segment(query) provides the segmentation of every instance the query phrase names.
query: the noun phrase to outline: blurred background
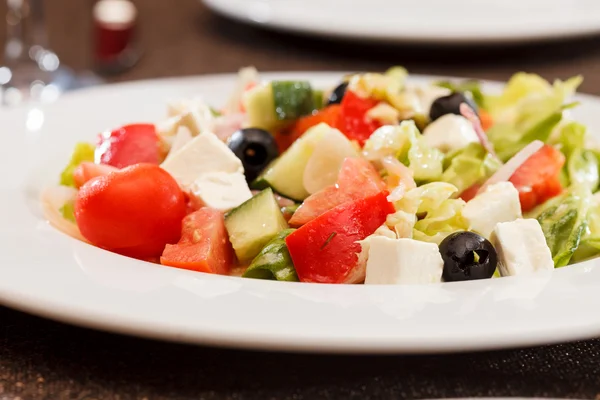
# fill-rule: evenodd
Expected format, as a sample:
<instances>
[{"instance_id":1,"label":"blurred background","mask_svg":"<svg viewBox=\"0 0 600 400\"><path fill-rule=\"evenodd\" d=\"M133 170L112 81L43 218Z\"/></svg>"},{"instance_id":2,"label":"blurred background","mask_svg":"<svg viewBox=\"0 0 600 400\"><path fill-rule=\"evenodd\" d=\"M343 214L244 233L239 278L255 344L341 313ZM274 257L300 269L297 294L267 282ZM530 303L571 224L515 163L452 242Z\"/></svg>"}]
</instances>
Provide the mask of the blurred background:
<instances>
[{"instance_id":1,"label":"blurred background","mask_svg":"<svg viewBox=\"0 0 600 400\"><path fill-rule=\"evenodd\" d=\"M409 6L393 2L393 9L386 8L384 0L373 1L374 9L368 17L376 22L368 25L356 23L357 31L352 34L352 18L363 18L362 10L348 13L349 3L338 0L322 1L322 9L309 10L320 3L307 0L308 11L320 15L314 22L304 20L301 34L265 29L265 10L276 3L283 12L287 1L291 8L298 0L260 1L209 0L204 3L198 0L134 0L132 9L106 4L103 11L94 11L97 0L1 0L0 6L0 38L0 43L4 49L0 66L10 65L11 57L6 43L9 31L19 28L19 15L15 20L15 10L29 8L32 12L24 14L26 31L33 32L60 58L60 65L75 73L78 79L63 86L76 87L99 83L212 73L234 72L243 66L252 65L264 71L317 70L382 70L392 65L404 65L413 73L459 76L503 80L518 70L536 72L548 79L564 78L578 74L586 76L581 91L600 94L600 23L595 27L593 18L577 23L588 7L590 12L600 6L594 3L552 0L541 3L531 0L534 8L551 10L548 15L537 11L538 18L556 18L562 14L570 17L557 20L556 29L542 28L531 38L526 28L530 25L521 12L514 11L516 2L510 2L502 11L516 17L506 26L485 24L485 7L490 7L490 15L500 10L497 1L470 3L479 5L478 13L460 10L458 15L450 2L437 2L450 6L436 11L431 9L430 17L417 10L415 18L422 18L422 30L404 31L404 36L394 39L393 20L388 14ZM107 61L106 51L114 50L124 43L131 50L125 59ZM45 33L28 23L44 8ZM406 8L398 17L398 24L407 23L412 8ZM454 24L454 30L444 31L444 25L439 24L440 15ZM130 40L114 30L122 30L124 26L136 34ZM388 38L376 31L388 23ZM578 13L556 7L564 7L563 3L573 5ZM377 13L389 16L378 26ZM220 14L232 15L238 19L228 19ZM462 36L456 41L457 28ZM249 11L241 6L253 6Z\"/></svg>"}]
</instances>

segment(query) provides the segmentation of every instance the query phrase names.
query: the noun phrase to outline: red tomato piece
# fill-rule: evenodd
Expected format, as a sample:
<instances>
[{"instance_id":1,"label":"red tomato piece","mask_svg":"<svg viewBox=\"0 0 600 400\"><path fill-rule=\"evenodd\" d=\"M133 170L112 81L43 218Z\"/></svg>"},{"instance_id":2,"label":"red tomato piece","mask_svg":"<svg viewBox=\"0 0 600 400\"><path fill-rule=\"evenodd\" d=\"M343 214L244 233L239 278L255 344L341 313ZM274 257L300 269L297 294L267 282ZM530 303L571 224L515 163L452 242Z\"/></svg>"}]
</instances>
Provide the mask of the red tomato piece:
<instances>
[{"instance_id":1,"label":"red tomato piece","mask_svg":"<svg viewBox=\"0 0 600 400\"><path fill-rule=\"evenodd\" d=\"M459 197L466 202L467 202L476 196L478 192L482 185L477 183L466 189L461 193Z\"/></svg>"},{"instance_id":2,"label":"red tomato piece","mask_svg":"<svg viewBox=\"0 0 600 400\"><path fill-rule=\"evenodd\" d=\"M358 265L358 254L361 250L361 245L356 242L366 238L385 222L387 215L395 211L393 205L387 201L388 191L383 191L375 195L343 204L329 211L293 232L285 239L295 268L300 280L304 282L329 283L358 283L363 281L365 276L365 268Z\"/></svg>"},{"instance_id":3,"label":"red tomato piece","mask_svg":"<svg viewBox=\"0 0 600 400\"><path fill-rule=\"evenodd\" d=\"M99 139L96 151L101 163L110 165L117 168L121 168L140 163L160 164L160 139L153 124L130 124L122 127L111 132L106 132L99 135Z\"/></svg>"},{"instance_id":4,"label":"red tomato piece","mask_svg":"<svg viewBox=\"0 0 600 400\"><path fill-rule=\"evenodd\" d=\"M219 274L228 274L233 263L234 257L233 249L228 237L224 222L223 212L210 208L203 208L185 217L183 221L181 238L177 244L173 245L167 244L160 260L163 265L196 271Z\"/></svg>"},{"instance_id":5,"label":"red tomato piece","mask_svg":"<svg viewBox=\"0 0 600 400\"><path fill-rule=\"evenodd\" d=\"M82 186L78 193L75 204L75 215L78 226L83 236L93 244L111 251L137 258L146 258L160 256L166 244L178 242L181 232L181 222L186 212L186 205L183 194L174 178L158 166L150 164L137 164L109 174L92 179Z\"/></svg>"},{"instance_id":6,"label":"red tomato piece","mask_svg":"<svg viewBox=\"0 0 600 400\"><path fill-rule=\"evenodd\" d=\"M349 139L357 141L362 146L375 130L382 126L380 122L368 118L366 114L370 109L377 105L380 101L370 98L362 98L351 91L346 91L341 103L340 113L337 126Z\"/></svg>"},{"instance_id":7,"label":"red tomato piece","mask_svg":"<svg viewBox=\"0 0 600 400\"><path fill-rule=\"evenodd\" d=\"M549 199L558 195L562 192L562 187L560 181L560 172L565 162L565 157L560 151L549 145L544 145L543 147L527 159L514 173L509 180L515 187L519 193L522 211L525 212L530 210Z\"/></svg>"},{"instance_id":8,"label":"red tomato piece","mask_svg":"<svg viewBox=\"0 0 600 400\"><path fill-rule=\"evenodd\" d=\"M281 153L291 146L292 143L296 140L310 128L321 123L325 123L332 127L336 127L338 120L341 106L338 104L332 104L312 115L305 116L300 118L290 127L276 134L275 138L278 145L279 151Z\"/></svg>"},{"instance_id":9,"label":"red tomato piece","mask_svg":"<svg viewBox=\"0 0 600 400\"><path fill-rule=\"evenodd\" d=\"M73 173L73 176L76 187L79 188L87 182L92 179L99 176L103 176L107 175L112 172L118 171L118 168L113 167L109 165L101 164L97 164L90 162L84 162L77 166Z\"/></svg>"},{"instance_id":10,"label":"red tomato piece","mask_svg":"<svg viewBox=\"0 0 600 400\"><path fill-rule=\"evenodd\" d=\"M374 195L386 189L386 184L374 168L367 160L359 158L345 158L338 176L337 184L326 188L308 197L296 211L288 223L293 226L300 226L310 221L331 209L341 204Z\"/></svg>"}]
</instances>

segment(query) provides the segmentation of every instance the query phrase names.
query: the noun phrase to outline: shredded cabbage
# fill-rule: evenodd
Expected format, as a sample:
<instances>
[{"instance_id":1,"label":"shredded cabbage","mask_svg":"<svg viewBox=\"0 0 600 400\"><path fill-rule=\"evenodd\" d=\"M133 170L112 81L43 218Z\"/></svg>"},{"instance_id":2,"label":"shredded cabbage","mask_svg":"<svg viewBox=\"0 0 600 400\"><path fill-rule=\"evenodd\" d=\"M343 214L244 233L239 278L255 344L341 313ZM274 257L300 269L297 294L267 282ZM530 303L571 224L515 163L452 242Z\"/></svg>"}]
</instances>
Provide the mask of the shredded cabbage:
<instances>
[{"instance_id":1,"label":"shredded cabbage","mask_svg":"<svg viewBox=\"0 0 600 400\"><path fill-rule=\"evenodd\" d=\"M471 143L471 144L447 156L444 162L445 170L441 178L442 181L447 182L455 186L460 193L472 186L488 178L501 167L501 163L489 153L478 143Z\"/></svg>"}]
</instances>

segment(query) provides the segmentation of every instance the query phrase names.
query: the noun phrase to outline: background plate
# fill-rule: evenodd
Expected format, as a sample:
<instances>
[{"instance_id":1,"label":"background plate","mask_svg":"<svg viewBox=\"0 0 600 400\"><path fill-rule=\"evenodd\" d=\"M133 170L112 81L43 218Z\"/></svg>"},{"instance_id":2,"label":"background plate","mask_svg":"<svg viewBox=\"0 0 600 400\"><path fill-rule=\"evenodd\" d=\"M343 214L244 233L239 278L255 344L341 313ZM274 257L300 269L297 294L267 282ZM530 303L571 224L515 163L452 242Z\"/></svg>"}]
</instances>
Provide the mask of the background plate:
<instances>
[{"instance_id":1,"label":"background plate","mask_svg":"<svg viewBox=\"0 0 600 400\"><path fill-rule=\"evenodd\" d=\"M32 109L0 110L3 138L0 157L0 196L2 203L0 210L0 304L69 323L110 331L172 341L256 349L323 352L378 353L446 352L534 345L600 336L600 259L524 278L508 278L458 283L410 286L325 285L263 281L220 276L162 267L113 254L75 240L53 229L42 217L39 200L40 191L46 184L55 182L76 141L93 140L97 132L129 122L158 121L166 112L165 101L169 98L202 94L216 106L223 103L234 84L234 75L146 81L101 87L72 93L57 103L40 110ZM600 127L600 99L583 95L578 98L583 104L573 112L576 118L596 128ZM266 79L286 79L302 77L320 85L337 83L343 73L265 74ZM416 77L413 82L428 79Z\"/></svg>"},{"instance_id":2,"label":"background plate","mask_svg":"<svg viewBox=\"0 0 600 400\"><path fill-rule=\"evenodd\" d=\"M220 14L245 22L273 29L331 37L391 42L466 43L520 42L576 37L600 33L600 2L596 0L529 0L517 1L495 0L425 0L415 1L401 0L395 1L383 0L203 0L206 5Z\"/></svg>"}]
</instances>

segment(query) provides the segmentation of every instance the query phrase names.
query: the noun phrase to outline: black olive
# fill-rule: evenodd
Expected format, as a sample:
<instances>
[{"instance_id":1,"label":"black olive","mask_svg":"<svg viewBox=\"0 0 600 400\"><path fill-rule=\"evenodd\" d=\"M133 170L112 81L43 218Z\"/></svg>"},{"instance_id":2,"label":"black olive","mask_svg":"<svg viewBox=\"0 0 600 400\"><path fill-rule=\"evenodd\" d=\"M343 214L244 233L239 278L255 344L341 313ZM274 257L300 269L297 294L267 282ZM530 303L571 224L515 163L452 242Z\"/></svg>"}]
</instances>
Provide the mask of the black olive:
<instances>
[{"instance_id":1,"label":"black olive","mask_svg":"<svg viewBox=\"0 0 600 400\"><path fill-rule=\"evenodd\" d=\"M345 94L346 90L348 86L348 82L343 82L337 86L330 95L327 102L328 105L333 104L340 104Z\"/></svg>"},{"instance_id":2,"label":"black olive","mask_svg":"<svg viewBox=\"0 0 600 400\"><path fill-rule=\"evenodd\" d=\"M478 113L478 108L474 102L470 93L454 92L452 94L438 98L432 103L429 115L432 122L446 114L452 114L461 115L460 110L460 104L465 103L471 107L477 115Z\"/></svg>"},{"instance_id":3,"label":"black olive","mask_svg":"<svg viewBox=\"0 0 600 400\"><path fill-rule=\"evenodd\" d=\"M451 234L442 241L439 247L444 264L443 271L443 277L445 281L461 281L468 280L487 279L492 277L497 267L497 254L493 246L488 240L476 233L467 231L462 231Z\"/></svg>"},{"instance_id":4,"label":"black olive","mask_svg":"<svg viewBox=\"0 0 600 400\"><path fill-rule=\"evenodd\" d=\"M279 154L277 145L273 136L268 132L259 128L247 128L236 131L229 139L228 146L242 162L244 169L246 180L251 183L273 159L274 160Z\"/></svg>"}]
</instances>

